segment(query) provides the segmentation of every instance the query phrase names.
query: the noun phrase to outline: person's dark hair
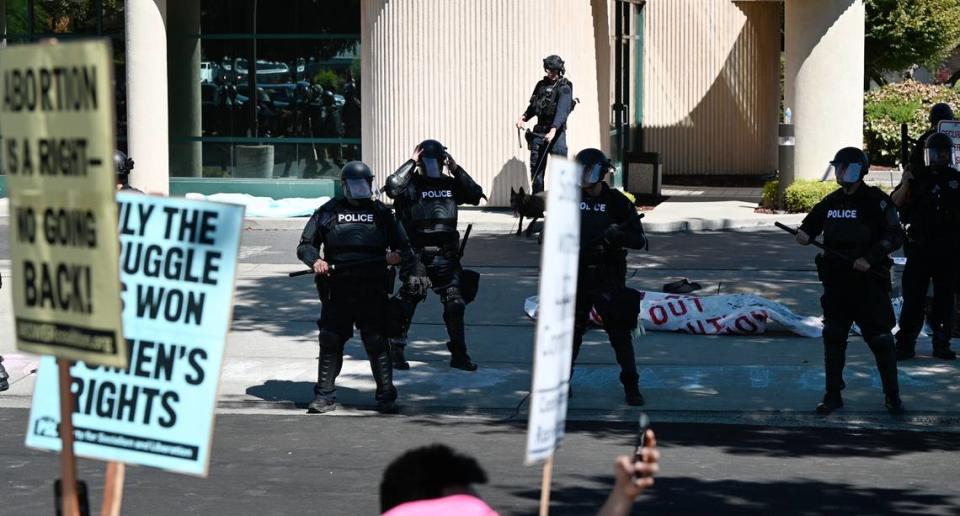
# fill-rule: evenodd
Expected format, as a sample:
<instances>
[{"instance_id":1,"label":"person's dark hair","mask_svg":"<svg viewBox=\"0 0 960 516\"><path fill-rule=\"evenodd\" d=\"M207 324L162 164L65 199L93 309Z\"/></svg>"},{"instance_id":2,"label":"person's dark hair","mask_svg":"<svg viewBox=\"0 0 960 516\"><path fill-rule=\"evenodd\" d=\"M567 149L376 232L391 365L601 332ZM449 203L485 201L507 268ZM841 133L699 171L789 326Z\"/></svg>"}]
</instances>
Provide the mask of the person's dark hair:
<instances>
[{"instance_id":1,"label":"person's dark hair","mask_svg":"<svg viewBox=\"0 0 960 516\"><path fill-rule=\"evenodd\" d=\"M444 488L451 487L464 487L474 484L482 484L487 482L487 475L475 459L458 453L444 445L436 444L408 451L392 462L385 470L380 485L380 509L382 513L406 502L439 498L445 495Z\"/></svg>"}]
</instances>

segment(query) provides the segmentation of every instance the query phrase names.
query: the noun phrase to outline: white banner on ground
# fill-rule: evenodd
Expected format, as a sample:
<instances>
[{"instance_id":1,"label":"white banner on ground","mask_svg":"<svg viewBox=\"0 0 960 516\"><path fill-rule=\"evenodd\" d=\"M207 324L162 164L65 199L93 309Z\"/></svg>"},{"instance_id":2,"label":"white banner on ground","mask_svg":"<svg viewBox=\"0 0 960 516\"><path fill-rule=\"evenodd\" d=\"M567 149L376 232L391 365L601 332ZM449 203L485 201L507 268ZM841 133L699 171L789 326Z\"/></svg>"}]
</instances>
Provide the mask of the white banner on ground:
<instances>
[{"instance_id":1,"label":"white banner on ground","mask_svg":"<svg viewBox=\"0 0 960 516\"><path fill-rule=\"evenodd\" d=\"M801 336L815 338L821 336L823 320L819 317L797 315L783 305L756 295L744 294L703 296L679 295L644 291L641 307L641 323L645 330L662 331L676 331L694 334L713 335L727 334L732 335L758 335L766 332L771 324L790 331ZM524 310L530 318L537 318L538 300L536 296L526 299ZM602 327L602 321L593 309L590 321Z\"/></svg>"},{"instance_id":2,"label":"white banner on ground","mask_svg":"<svg viewBox=\"0 0 960 516\"><path fill-rule=\"evenodd\" d=\"M580 209L579 167L571 161L554 157L550 158L548 193L549 216L545 218L539 284L539 298L544 301L540 317L537 321L526 454L526 464L530 465L550 458L563 438L566 418L568 387L571 367L575 304L579 253Z\"/></svg>"},{"instance_id":3,"label":"white banner on ground","mask_svg":"<svg viewBox=\"0 0 960 516\"><path fill-rule=\"evenodd\" d=\"M186 474L206 476L211 450L215 403L226 337L232 315L234 283L244 213L243 206L136 194L119 194L120 249L124 334L130 355L127 368L107 368L81 362L74 363L70 371L76 402L73 417L76 454L83 457L150 466ZM59 427L60 420L57 369L51 357L41 359L26 438L27 446L58 451L61 446Z\"/></svg>"},{"instance_id":4,"label":"white banner on ground","mask_svg":"<svg viewBox=\"0 0 960 516\"><path fill-rule=\"evenodd\" d=\"M938 131L945 134L951 138L953 142L954 160L955 163L960 163L960 121L951 120L949 121L940 121L938 127Z\"/></svg>"}]
</instances>

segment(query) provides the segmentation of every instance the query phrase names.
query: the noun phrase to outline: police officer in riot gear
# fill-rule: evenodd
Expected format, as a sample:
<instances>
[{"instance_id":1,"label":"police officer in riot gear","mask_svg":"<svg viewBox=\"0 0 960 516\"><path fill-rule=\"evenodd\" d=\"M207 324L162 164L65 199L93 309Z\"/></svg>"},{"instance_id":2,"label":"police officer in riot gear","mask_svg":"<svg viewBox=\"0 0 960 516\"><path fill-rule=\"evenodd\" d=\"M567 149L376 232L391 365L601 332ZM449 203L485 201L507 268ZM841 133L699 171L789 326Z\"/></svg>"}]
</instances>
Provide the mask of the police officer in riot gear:
<instances>
[{"instance_id":1,"label":"police officer in riot gear","mask_svg":"<svg viewBox=\"0 0 960 516\"><path fill-rule=\"evenodd\" d=\"M528 146L530 150L530 169L532 194L544 191L544 172L546 168L546 154L567 156L566 136L566 120L575 106L572 83L564 76L565 70L563 59L556 55L550 55L543 60L543 67L547 75L537 83L531 96L528 106L516 123L518 129L523 129L526 122L535 117L537 121L532 132L528 132Z\"/></svg>"},{"instance_id":2,"label":"police officer in riot gear","mask_svg":"<svg viewBox=\"0 0 960 516\"><path fill-rule=\"evenodd\" d=\"M931 107L928 118L931 127L918 138L913 148L909 157L909 174L915 176L926 170L925 157L925 142L930 136L938 131L938 126L941 121L945 121L954 120L954 114L950 105L945 103L938 103Z\"/></svg>"},{"instance_id":3,"label":"police officer in riot gear","mask_svg":"<svg viewBox=\"0 0 960 516\"><path fill-rule=\"evenodd\" d=\"M887 410L894 414L901 413L903 409L899 394L894 339L890 332L895 322L890 297L890 253L902 246L903 234L897 212L890 198L878 188L866 185L862 180L869 170L868 157L858 148L848 147L840 150L830 165L841 188L828 195L814 207L804 219L797 233L797 242L805 246L822 233L824 247L831 251L817 256L816 265L824 290L821 300L824 316L823 336L825 359L826 393L816 410L819 414L828 414L843 406L841 391L845 386L842 375L845 362L848 335L854 321L859 327L861 334L875 356L883 388Z\"/></svg>"},{"instance_id":4,"label":"police officer in riot gear","mask_svg":"<svg viewBox=\"0 0 960 516\"><path fill-rule=\"evenodd\" d=\"M315 398L309 405L309 413L324 413L335 409L335 381L342 365L344 344L352 337L354 324L359 329L362 341L369 358L376 385L377 410L384 413L395 413L397 393L392 380L392 366L388 350L386 265L400 265L402 272L409 276L414 259L406 233L386 206L374 199L373 174L363 162L354 161L346 164L341 170L341 182L344 198L331 200L316 210L304 228L297 251L298 258L314 270L319 294L323 304L321 316L318 321L320 350Z\"/></svg>"},{"instance_id":5,"label":"police officer in riot gear","mask_svg":"<svg viewBox=\"0 0 960 516\"><path fill-rule=\"evenodd\" d=\"M591 306L597 309L621 370L619 377L624 389L626 404L636 406L643 405L644 399L639 390L639 376L636 367L632 332L637 326L641 296L637 290L625 287L627 249L642 249L647 243L639 216L633 204L623 193L608 186L604 179L614 166L599 149L588 148L578 152L576 162L582 166L580 215L581 219L579 268L575 312L573 355L572 365L577 359L586 329Z\"/></svg>"},{"instance_id":6,"label":"police officer in riot gear","mask_svg":"<svg viewBox=\"0 0 960 516\"><path fill-rule=\"evenodd\" d=\"M130 191L142 193L140 190L133 187L129 184L129 177L134 167L134 161L120 150L115 150L114 157L114 162L116 178L116 187L118 191Z\"/></svg>"},{"instance_id":7,"label":"police officer in riot gear","mask_svg":"<svg viewBox=\"0 0 960 516\"><path fill-rule=\"evenodd\" d=\"M390 342L396 369L409 369L404 353L407 332L417 304L426 298L425 287L430 287L439 295L444 308L443 317L449 337L448 349L451 353L450 367L474 372L478 367L467 353L464 318L466 305L476 296L478 275L461 267L458 243L458 204L478 205L485 196L482 190L437 140L425 140L416 147L411 158L387 179L384 191L392 199L399 219L407 230L418 258L415 272L409 277L400 276L405 282L399 293L402 309L402 336Z\"/></svg>"},{"instance_id":8,"label":"police officer in riot gear","mask_svg":"<svg viewBox=\"0 0 960 516\"><path fill-rule=\"evenodd\" d=\"M955 167L952 139L944 133L934 133L925 139L924 170L914 178L904 181L892 197L908 227L907 231L909 247L908 259L902 277L903 305L896 340L898 360L915 357L915 344L924 320L924 304L929 283L933 282L934 291L932 312L928 320L932 329L933 356L952 361L957 356L950 348L955 291L958 273L956 257L960 251L960 174Z\"/></svg>"}]
</instances>

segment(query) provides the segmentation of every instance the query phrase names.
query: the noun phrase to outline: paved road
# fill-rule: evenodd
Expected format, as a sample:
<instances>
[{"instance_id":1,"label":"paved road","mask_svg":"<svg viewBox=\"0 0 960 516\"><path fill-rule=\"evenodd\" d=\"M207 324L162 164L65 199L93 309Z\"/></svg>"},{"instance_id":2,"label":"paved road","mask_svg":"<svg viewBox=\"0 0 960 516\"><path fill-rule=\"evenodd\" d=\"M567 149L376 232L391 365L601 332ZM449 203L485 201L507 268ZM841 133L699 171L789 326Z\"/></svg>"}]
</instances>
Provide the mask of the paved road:
<instances>
[{"instance_id":1,"label":"paved road","mask_svg":"<svg viewBox=\"0 0 960 516\"><path fill-rule=\"evenodd\" d=\"M386 464L403 450L439 441L478 458L491 480L478 493L504 514L534 514L538 502L539 468L522 466L525 427L518 422L445 418L288 416L248 415L218 415L210 476L205 481L145 468L128 468L124 504L125 514L176 515L190 514L329 515L376 514L378 481ZM927 514L960 515L960 440L956 434L795 428L784 429L744 426L664 424L656 426L663 453L663 472L654 488L641 499L634 514L714 514L718 515L827 514ZM601 504L612 481L612 457L629 452L635 429L631 424L575 422L568 425L568 438L557 456L552 514L588 515ZM25 449L22 444L27 411L7 408L0 413L0 511L10 515L49 514L52 501L50 479L59 467L55 455ZM90 485L94 505L100 502L104 463L81 460L81 477Z\"/></svg>"}]
</instances>

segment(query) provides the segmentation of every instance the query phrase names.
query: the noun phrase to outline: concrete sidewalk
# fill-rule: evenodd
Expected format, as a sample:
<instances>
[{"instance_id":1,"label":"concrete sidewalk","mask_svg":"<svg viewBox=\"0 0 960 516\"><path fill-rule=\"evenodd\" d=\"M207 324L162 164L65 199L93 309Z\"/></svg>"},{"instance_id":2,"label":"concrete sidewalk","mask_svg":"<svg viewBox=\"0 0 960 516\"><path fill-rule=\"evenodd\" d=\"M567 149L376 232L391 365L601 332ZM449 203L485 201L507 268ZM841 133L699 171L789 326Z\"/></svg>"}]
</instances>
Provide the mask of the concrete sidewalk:
<instances>
[{"instance_id":1,"label":"concrete sidewalk","mask_svg":"<svg viewBox=\"0 0 960 516\"><path fill-rule=\"evenodd\" d=\"M690 201L699 197L692 195L678 195L658 205L652 210L644 212L644 228L651 233L661 233L720 230L749 230L772 227L775 221L796 225L802 220L804 214L789 214L777 215L754 212L756 201L731 199L706 201ZM473 224L473 233L478 234L506 234L516 230L519 222L508 209L492 209L466 208L460 210L460 225L462 229L468 224ZM306 222L306 217L289 218L248 218L245 222L245 228L260 230L279 230L302 229ZM8 199L0 199L0 225L9 225ZM749 195L737 196L738 189L731 189L732 193L723 196L749 199ZM526 219L524 225L530 222Z\"/></svg>"},{"instance_id":2,"label":"concrete sidewalk","mask_svg":"<svg viewBox=\"0 0 960 516\"><path fill-rule=\"evenodd\" d=\"M895 419L886 414L871 353L860 338L851 338L846 373L845 409L825 419L811 413L824 388L821 340L774 333L754 337L693 335L651 332L636 339L637 358L648 409L659 421L753 423L777 425L852 426L960 430L960 368L954 363L929 359L930 341L923 338L918 348L921 358L902 363L900 375L908 416ZM468 343L480 370L472 374L448 368L441 305L433 295L417 310L408 354L414 368L395 373L404 413L505 417L526 415L525 395L529 389L534 325L522 312L523 299L536 293L539 256L536 240L479 234L464 263L483 274L480 297L468 307ZM302 414L312 395L317 353L315 321L320 308L310 279L285 277L285 273L302 267L291 254L299 230L257 231L245 231L243 249L252 250L239 268L235 314L228 340L220 390L220 411ZM783 303L799 314L819 314L820 287L812 267L812 250L793 245L788 237L770 231L732 235L728 233L658 235L649 253L631 253L629 285L651 291L675 277L690 277L704 285L703 293L755 293ZM616 420L634 418L635 409L624 406L613 355L602 331L589 331L574 375L571 419ZM0 351L13 378L11 390L0 395L0 406L29 406L36 358L13 351L10 289L0 290ZM350 340L337 395L346 408L336 414L365 414L373 404L374 385L361 343ZM9 283L9 261L0 261L5 284Z\"/></svg>"}]
</instances>

